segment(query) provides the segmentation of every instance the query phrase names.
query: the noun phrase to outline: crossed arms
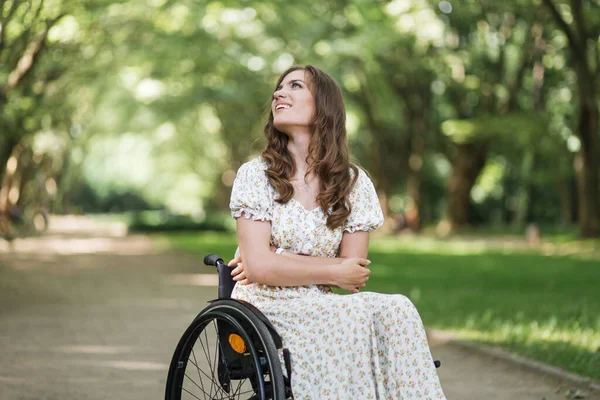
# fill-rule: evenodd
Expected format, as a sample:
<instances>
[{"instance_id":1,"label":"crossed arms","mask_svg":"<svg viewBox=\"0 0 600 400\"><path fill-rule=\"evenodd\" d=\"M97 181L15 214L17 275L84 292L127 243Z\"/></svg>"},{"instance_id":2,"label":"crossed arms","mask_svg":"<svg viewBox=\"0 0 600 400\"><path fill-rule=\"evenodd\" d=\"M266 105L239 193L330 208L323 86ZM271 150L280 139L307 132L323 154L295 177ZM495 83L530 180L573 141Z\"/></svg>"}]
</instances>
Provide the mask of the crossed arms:
<instances>
[{"instance_id":1,"label":"crossed arms","mask_svg":"<svg viewBox=\"0 0 600 400\"><path fill-rule=\"evenodd\" d=\"M235 280L243 284L251 282L275 286L298 286L316 284L336 286L355 293L365 286L371 271L367 267L371 263L366 258L368 253L369 233L360 231L352 233L344 232L340 247L340 258L329 258L304 256L286 252L282 254L276 254L270 245L271 231L271 223L267 221L256 221L252 219L247 219L243 217L237 218L237 237L242 257L229 261L230 267L242 263L231 272Z\"/></svg>"}]
</instances>

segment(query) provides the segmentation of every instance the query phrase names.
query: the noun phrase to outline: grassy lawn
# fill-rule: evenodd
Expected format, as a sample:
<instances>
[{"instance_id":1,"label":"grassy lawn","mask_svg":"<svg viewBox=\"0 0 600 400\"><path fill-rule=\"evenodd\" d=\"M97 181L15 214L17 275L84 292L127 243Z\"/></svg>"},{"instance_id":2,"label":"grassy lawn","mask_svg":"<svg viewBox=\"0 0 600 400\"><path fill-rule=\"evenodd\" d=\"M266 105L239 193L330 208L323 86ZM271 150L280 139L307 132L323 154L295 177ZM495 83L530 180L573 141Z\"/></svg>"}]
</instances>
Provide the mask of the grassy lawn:
<instances>
[{"instance_id":1,"label":"grassy lawn","mask_svg":"<svg viewBox=\"0 0 600 400\"><path fill-rule=\"evenodd\" d=\"M547 255L532 250L491 250L465 242L439 241L423 238L400 239L383 237L372 240L369 257L373 271L366 290L388 293L401 293L410 297L419 310L426 327L452 331L461 337L487 344L497 345L525 356L549 363L584 376L600 379L600 260L573 256ZM235 237L227 234L202 233L198 234L173 234L166 237L164 244L204 255L210 252L220 254L228 262L236 247Z\"/></svg>"}]
</instances>

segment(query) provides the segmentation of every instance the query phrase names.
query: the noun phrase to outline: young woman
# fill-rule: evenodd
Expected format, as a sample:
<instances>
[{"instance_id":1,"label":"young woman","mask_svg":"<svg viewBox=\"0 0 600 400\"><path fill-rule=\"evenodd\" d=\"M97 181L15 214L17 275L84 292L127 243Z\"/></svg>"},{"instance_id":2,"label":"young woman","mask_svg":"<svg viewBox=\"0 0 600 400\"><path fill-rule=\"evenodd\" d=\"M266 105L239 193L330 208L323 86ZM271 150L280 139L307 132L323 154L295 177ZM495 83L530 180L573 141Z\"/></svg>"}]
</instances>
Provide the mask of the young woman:
<instances>
[{"instance_id":1,"label":"young woman","mask_svg":"<svg viewBox=\"0 0 600 400\"><path fill-rule=\"evenodd\" d=\"M256 306L272 321L292 355L292 388L296 400L353 399L445 399L433 362L420 316L406 296L361 292L369 277L367 254L369 233L383 225L383 214L373 185L365 172L350 163L345 124L345 109L339 87L326 73L312 66L292 68L282 74L273 93L270 116L264 131L268 143L262 155L242 165L238 171L232 191L230 207L237 224L239 251L229 265L238 265L232 272L237 283L231 297L248 301ZM339 287L356 294L343 296L332 293L331 287Z\"/></svg>"}]
</instances>

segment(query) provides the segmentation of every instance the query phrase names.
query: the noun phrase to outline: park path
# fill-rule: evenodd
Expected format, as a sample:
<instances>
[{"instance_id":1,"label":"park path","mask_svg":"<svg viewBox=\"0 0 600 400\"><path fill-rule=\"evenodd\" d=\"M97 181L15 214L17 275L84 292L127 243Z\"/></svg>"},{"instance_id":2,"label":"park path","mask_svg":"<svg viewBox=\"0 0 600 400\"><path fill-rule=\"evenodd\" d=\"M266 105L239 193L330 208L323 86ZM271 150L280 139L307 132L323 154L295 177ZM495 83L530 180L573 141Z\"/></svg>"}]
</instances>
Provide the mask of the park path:
<instances>
[{"instance_id":1,"label":"park path","mask_svg":"<svg viewBox=\"0 0 600 400\"><path fill-rule=\"evenodd\" d=\"M216 293L214 277L201 263L200 257L181 252L159 250L150 239L142 236L121 236L122 229L78 229L76 222L71 229L56 230L45 237L20 240L11 249L0 240L0 400L106 400L163 399L166 373L172 352L182 332L193 318ZM433 355L444 363L439 372L442 384L449 399L526 400L564 400L566 391L573 387L552 378L454 345L432 340ZM599 398L587 393L586 399Z\"/></svg>"}]
</instances>

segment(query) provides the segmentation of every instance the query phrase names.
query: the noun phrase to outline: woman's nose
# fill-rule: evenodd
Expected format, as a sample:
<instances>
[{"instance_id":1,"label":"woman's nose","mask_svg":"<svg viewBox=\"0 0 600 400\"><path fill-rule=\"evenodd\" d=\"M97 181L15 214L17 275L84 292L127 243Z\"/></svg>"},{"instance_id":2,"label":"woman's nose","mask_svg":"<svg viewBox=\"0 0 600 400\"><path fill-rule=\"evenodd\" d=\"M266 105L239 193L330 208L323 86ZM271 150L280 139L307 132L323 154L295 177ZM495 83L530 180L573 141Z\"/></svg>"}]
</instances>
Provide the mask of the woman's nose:
<instances>
[{"instance_id":1,"label":"woman's nose","mask_svg":"<svg viewBox=\"0 0 600 400\"><path fill-rule=\"evenodd\" d=\"M281 98L285 98L286 96L285 92L283 90L279 90L274 93L273 98L276 100Z\"/></svg>"}]
</instances>

